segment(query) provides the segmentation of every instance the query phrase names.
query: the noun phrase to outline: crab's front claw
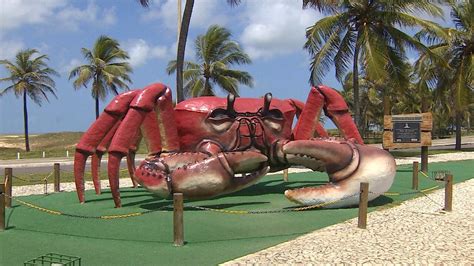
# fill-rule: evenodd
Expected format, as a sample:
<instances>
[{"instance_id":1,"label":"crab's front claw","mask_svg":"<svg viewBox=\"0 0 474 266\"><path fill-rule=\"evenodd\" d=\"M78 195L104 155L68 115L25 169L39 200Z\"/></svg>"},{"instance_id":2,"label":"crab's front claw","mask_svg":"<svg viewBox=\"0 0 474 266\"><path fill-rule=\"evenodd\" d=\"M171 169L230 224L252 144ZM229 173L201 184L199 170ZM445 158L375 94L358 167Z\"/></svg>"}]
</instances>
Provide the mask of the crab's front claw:
<instances>
[{"instance_id":1,"label":"crab's front claw","mask_svg":"<svg viewBox=\"0 0 474 266\"><path fill-rule=\"evenodd\" d=\"M188 199L195 199L212 197L223 194L230 193L248 186L254 183L268 172L266 164L268 158L259 152L247 151L245 152L230 152L226 153L222 152L212 156L202 153L178 153L172 156L162 157L150 158L143 162L137 169L135 173L136 180L143 186L152 192L164 198L168 197L170 194L178 192L183 193L184 197ZM186 161L191 163L183 164L178 164L177 161Z\"/></svg>"},{"instance_id":2,"label":"crab's front claw","mask_svg":"<svg viewBox=\"0 0 474 266\"><path fill-rule=\"evenodd\" d=\"M330 180L328 184L317 187L309 187L285 191L286 197L292 201L305 205L328 204L326 207L338 207L349 206L357 204L359 200L360 183L365 182L369 183L369 200L374 199L385 192L391 187L396 171L395 159L387 152L383 150L368 146L355 144L349 141L341 141L321 139L313 140L298 140L289 142L282 147L283 152L286 156L286 160L291 164L303 165L311 169L319 171L324 171L328 173Z\"/></svg>"}]
</instances>

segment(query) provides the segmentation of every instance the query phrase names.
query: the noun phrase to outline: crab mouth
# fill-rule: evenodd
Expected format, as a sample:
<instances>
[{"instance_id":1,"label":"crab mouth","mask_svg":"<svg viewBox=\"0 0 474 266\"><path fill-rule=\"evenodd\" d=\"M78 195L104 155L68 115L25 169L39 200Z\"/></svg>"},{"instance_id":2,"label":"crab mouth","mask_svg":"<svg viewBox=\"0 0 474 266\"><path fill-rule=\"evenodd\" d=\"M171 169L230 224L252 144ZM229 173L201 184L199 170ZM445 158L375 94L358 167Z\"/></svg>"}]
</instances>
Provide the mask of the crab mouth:
<instances>
[{"instance_id":1,"label":"crab mouth","mask_svg":"<svg viewBox=\"0 0 474 266\"><path fill-rule=\"evenodd\" d=\"M249 171L242 173L234 173L233 177L233 181L237 183L248 185L252 184L268 173L269 169L269 167L265 165L267 164L262 164L258 169L258 170L253 171Z\"/></svg>"}]
</instances>

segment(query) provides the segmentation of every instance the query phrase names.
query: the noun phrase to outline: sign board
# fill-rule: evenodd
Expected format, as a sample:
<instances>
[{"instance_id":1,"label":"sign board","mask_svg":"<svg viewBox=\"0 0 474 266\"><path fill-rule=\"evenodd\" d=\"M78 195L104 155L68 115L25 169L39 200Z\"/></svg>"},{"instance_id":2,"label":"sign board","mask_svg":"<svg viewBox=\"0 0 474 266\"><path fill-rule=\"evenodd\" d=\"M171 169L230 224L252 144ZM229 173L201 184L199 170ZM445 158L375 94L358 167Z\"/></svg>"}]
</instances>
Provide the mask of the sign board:
<instances>
[{"instance_id":1,"label":"sign board","mask_svg":"<svg viewBox=\"0 0 474 266\"><path fill-rule=\"evenodd\" d=\"M423 113L421 114L411 114L387 116L384 117L383 147L387 149L392 148L412 148L424 146L431 146L431 140L432 118L431 113Z\"/></svg>"}]
</instances>

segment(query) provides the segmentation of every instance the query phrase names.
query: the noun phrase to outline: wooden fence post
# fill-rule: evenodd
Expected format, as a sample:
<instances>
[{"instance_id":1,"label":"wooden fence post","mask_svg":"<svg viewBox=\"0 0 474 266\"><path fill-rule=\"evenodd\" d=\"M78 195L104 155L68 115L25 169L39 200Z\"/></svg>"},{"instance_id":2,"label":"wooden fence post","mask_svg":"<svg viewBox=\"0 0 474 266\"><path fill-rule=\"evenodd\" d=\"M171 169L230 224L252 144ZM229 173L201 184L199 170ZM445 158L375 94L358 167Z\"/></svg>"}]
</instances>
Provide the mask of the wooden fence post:
<instances>
[{"instance_id":1,"label":"wooden fence post","mask_svg":"<svg viewBox=\"0 0 474 266\"><path fill-rule=\"evenodd\" d=\"M447 211L451 212L452 210L452 206L453 188L453 175L451 174L447 174L445 177L445 205L444 210Z\"/></svg>"},{"instance_id":2,"label":"wooden fence post","mask_svg":"<svg viewBox=\"0 0 474 266\"><path fill-rule=\"evenodd\" d=\"M183 194L181 193L174 193L173 195L174 217L173 221L174 231L174 246L183 246L184 244L184 234L183 213Z\"/></svg>"},{"instance_id":3,"label":"wooden fence post","mask_svg":"<svg viewBox=\"0 0 474 266\"><path fill-rule=\"evenodd\" d=\"M60 192L60 163L54 163L54 192Z\"/></svg>"},{"instance_id":4,"label":"wooden fence post","mask_svg":"<svg viewBox=\"0 0 474 266\"><path fill-rule=\"evenodd\" d=\"M360 184L360 192L359 205L358 224L358 228L365 229L366 229L367 221L368 200L369 184L365 182L361 183Z\"/></svg>"},{"instance_id":5,"label":"wooden fence post","mask_svg":"<svg viewBox=\"0 0 474 266\"><path fill-rule=\"evenodd\" d=\"M12 168L5 168L5 178L4 182L5 186L5 207L10 208L11 208L12 187L13 173Z\"/></svg>"},{"instance_id":6,"label":"wooden fence post","mask_svg":"<svg viewBox=\"0 0 474 266\"><path fill-rule=\"evenodd\" d=\"M289 171L288 169L284 169L283 172L283 180L286 182L288 182L289 178L288 180L289 175Z\"/></svg>"},{"instance_id":7,"label":"wooden fence post","mask_svg":"<svg viewBox=\"0 0 474 266\"><path fill-rule=\"evenodd\" d=\"M414 160L413 164L412 185L412 189L417 190L418 190L418 185L419 183L418 178L419 166L419 162L415 161Z\"/></svg>"},{"instance_id":8,"label":"wooden fence post","mask_svg":"<svg viewBox=\"0 0 474 266\"><path fill-rule=\"evenodd\" d=\"M5 216L5 184L1 183L0 184L0 231L4 231L6 227Z\"/></svg>"}]
</instances>

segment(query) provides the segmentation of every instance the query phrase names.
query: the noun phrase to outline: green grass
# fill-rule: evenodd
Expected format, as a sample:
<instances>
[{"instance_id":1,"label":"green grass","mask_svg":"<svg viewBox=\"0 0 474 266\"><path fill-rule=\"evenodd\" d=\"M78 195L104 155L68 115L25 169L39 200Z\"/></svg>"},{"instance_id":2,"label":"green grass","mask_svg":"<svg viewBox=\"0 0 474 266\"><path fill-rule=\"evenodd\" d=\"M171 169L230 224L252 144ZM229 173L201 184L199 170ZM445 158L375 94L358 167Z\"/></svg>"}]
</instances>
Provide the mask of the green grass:
<instances>
[{"instance_id":1,"label":"green grass","mask_svg":"<svg viewBox=\"0 0 474 266\"><path fill-rule=\"evenodd\" d=\"M23 135L0 135L0 160L17 159L17 153L20 153L20 158L24 159L42 158L45 151L45 157L50 158L66 157L66 152L69 151L69 156L72 157L75 150L75 147L81 137L85 133L81 132L59 132L57 133L50 133L34 135L30 135L30 145L31 151L26 153L25 148L24 139ZM137 153L146 154L147 150L145 141L142 141L137 152ZM2 143L7 145L2 146Z\"/></svg>"},{"instance_id":2,"label":"green grass","mask_svg":"<svg viewBox=\"0 0 474 266\"><path fill-rule=\"evenodd\" d=\"M25 261L50 252L81 257L83 265L215 265L289 240L312 231L353 218L357 216L357 208L323 209L300 212L291 212L251 215L237 215L195 210L190 205L229 210L280 210L295 206L282 195L285 189L298 187L319 185L328 181L324 173L302 173L289 175L290 182L284 183L281 175L266 176L258 183L242 191L215 199L187 202L184 215L186 246L175 248L172 244L172 223L173 215L170 210L160 211L164 206L168 206L172 202L153 197L143 189L121 188L123 208L115 209L109 191L97 196L91 191L86 192L86 204L79 204L75 192L23 197L21 199L46 208L70 214L89 216L112 215L149 211L155 211L145 215L117 220L84 219L65 216L52 215L22 206L14 202L13 208L7 210L7 230L0 233L0 265L20 265ZM398 204L402 201L417 196L411 189L411 166L400 166L397 171L397 177L390 191L403 193L402 195L382 196L370 203L369 212ZM451 170L457 183L474 177L474 160L430 164L430 171L441 170ZM420 190L443 184L420 176ZM443 202L433 203L434 207L441 208ZM370 231L370 219L367 224Z\"/></svg>"},{"instance_id":3,"label":"green grass","mask_svg":"<svg viewBox=\"0 0 474 266\"><path fill-rule=\"evenodd\" d=\"M0 135L0 142L8 144L4 146L0 146L0 160L15 159L17 158L17 153L20 153L20 158L25 159L38 158L42 158L44 152L46 153L46 157L66 157L66 151L69 151L71 157L73 153L76 144L82 135L82 132L61 132L57 133L51 133L35 135L31 135L29 136L31 152L25 152L24 136L20 135Z\"/></svg>"}]
</instances>

